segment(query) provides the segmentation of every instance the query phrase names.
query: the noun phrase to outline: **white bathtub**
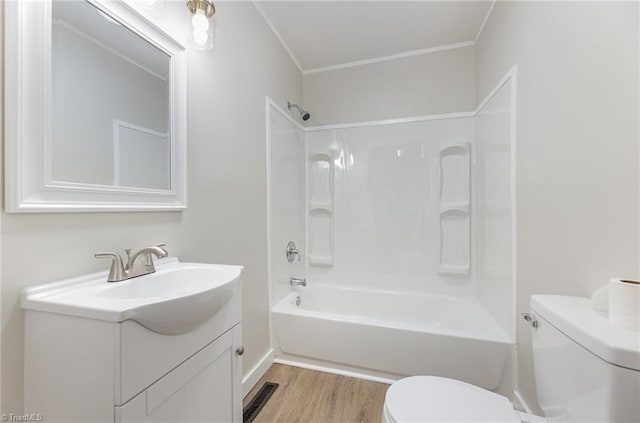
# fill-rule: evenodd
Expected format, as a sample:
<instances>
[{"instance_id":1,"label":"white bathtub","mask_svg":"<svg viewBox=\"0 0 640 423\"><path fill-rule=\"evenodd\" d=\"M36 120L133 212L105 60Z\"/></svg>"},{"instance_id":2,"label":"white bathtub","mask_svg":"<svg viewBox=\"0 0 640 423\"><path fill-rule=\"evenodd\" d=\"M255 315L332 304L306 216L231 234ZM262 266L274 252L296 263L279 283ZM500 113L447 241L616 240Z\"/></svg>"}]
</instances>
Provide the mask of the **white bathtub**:
<instances>
[{"instance_id":1,"label":"white bathtub","mask_svg":"<svg viewBox=\"0 0 640 423\"><path fill-rule=\"evenodd\" d=\"M384 374L393 380L408 375L435 375L459 379L500 393L509 393L511 386L506 386L511 375L511 350L513 343L493 318L474 298L433 295L409 295L401 293L347 289L340 287L321 286L301 288L290 294L272 309L272 321L278 352L295 361L297 357L308 363L308 359L318 360L322 365L330 367L334 364L356 368L363 373ZM300 305L295 305L299 295Z\"/></svg>"}]
</instances>

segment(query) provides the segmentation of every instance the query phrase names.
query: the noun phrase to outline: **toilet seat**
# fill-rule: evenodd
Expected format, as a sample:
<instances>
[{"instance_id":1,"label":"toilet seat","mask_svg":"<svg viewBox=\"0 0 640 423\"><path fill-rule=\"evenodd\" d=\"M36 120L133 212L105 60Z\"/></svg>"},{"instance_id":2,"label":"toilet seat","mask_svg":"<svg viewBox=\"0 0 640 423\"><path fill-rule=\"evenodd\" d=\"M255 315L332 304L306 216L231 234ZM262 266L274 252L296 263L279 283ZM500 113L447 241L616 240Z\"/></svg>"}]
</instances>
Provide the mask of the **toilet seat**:
<instances>
[{"instance_id":1,"label":"toilet seat","mask_svg":"<svg viewBox=\"0 0 640 423\"><path fill-rule=\"evenodd\" d=\"M383 422L388 423L423 422L470 422L521 423L519 416L507 398L500 395L470 384L452 379L430 376L413 376L397 381L388 389L385 399Z\"/></svg>"}]
</instances>

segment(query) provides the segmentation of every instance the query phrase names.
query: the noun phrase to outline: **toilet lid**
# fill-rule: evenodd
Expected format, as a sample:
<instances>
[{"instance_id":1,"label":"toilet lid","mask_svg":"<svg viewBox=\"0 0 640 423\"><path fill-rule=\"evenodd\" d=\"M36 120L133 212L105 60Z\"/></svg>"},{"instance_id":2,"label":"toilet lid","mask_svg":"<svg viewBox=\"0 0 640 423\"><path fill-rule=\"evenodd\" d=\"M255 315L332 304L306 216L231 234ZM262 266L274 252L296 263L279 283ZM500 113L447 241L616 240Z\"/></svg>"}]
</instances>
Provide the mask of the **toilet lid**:
<instances>
[{"instance_id":1,"label":"toilet lid","mask_svg":"<svg viewBox=\"0 0 640 423\"><path fill-rule=\"evenodd\" d=\"M521 421L507 398L497 394L467 383L451 379L429 376L416 376L403 379L394 383L386 393L384 414L390 423L421 422L506 422L521 423Z\"/></svg>"}]
</instances>

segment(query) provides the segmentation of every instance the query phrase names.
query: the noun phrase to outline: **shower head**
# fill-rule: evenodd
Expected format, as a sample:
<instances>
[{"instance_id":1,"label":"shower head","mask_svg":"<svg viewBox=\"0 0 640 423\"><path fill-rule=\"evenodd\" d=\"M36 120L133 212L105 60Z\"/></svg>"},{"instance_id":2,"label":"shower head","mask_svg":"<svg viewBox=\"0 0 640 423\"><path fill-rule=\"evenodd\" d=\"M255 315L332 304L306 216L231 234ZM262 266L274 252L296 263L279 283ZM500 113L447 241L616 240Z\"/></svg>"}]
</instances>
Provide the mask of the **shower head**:
<instances>
[{"instance_id":1,"label":"shower head","mask_svg":"<svg viewBox=\"0 0 640 423\"><path fill-rule=\"evenodd\" d=\"M299 112L303 121L307 121L310 117L310 114L299 106L299 105L289 102L288 101L287 106L289 110L292 108L296 108Z\"/></svg>"}]
</instances>

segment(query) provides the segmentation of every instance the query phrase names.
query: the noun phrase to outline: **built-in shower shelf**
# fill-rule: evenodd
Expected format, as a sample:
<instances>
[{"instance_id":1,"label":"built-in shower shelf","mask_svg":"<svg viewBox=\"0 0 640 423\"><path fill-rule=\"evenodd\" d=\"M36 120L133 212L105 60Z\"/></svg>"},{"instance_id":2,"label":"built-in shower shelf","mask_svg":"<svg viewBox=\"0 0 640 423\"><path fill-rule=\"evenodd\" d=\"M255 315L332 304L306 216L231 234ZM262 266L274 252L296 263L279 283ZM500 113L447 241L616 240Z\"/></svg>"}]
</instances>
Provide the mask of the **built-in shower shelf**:
<instances>
[{"instance_id":1,"label":"built-in shower shelf","mask_svg":"<svg viewBox=\"0 0 640 423\"><path fill-rule=\"evenodd\" d=\"M329 256L321 256L309 255L308 259L310 265L325 267L329 267L333 266L333 257Z\"/></svg>"},{"instance_id":2,"label":"built-in shower shelf","mask_svg":"<svg viewBox=\"0 0 640 423\"><path fill-rule=\"evenodd\" d=\"M439 209L440 215L446 214L447 213L454 212L466 214L468 215L470 212L470 206L467 202L467 204L440 204Z\"/></svg>"},{"instance_id":3,"label":"built-in shower shelf","mask_svg":"<svg viewBox=\"0 0 640 423\"><path fill-rule=\"evenodd\" d=\"M441 204L452 203L458 204L463 203L468 203L470 197L469 193L470 183L470 162L469 158L470 152L470 148L468 143L462 143L458 144L449 144L441 147L438 157L438 162L440 181L439 201Z\"/></svg>"},{"instance_id":4,"label":"built-in shower shelf","mask_svg":"<svg viewBox=\"0 0 640 423\"><path fill-rule=\"evenodd\" d=\"M470 272L470 238L471 234L470 215L470 144L466 142L442 145L438 155L439 181L439 222L440 248L438 274L447 275L467 276Z\"/></svg>"},{"instance_id":5,"label":"built-in shower shelf","mask_svg":"<svg viewBox=\"0 0 640 423\"><path fill-rule=\"evenodd\" d=\"M310 161L317 161L319 160L331 162L333 159L331 154L322 152L311 152L309 155Z\"/></svg>"},{"instance_id":6,"label":"built-in shower shelf","mask_svg":"<svg viewBox=\"0 0 640 423\"><path fill-rule=\"evenodd\" d=\"M466 208L441 210L439 219L440 221L440 241L439 274L464 275L468 275L470 271L470 216L468 207Z\"/></svg>"},{"instance_id":7,"label":"built-in shower shelf","mask_svg":"<svg viewBox=\"0 0 640 423\"><path fill-rule=\"evenodd\" d=\"M325 203L310 203L309 206L309 213L313 213L317 211L323 211L328 213L332 213L333 204L331 203L323 202Z\"/></svg>"},{"instance_id":8,"label":"built-in shower shelf","mask_svg":"<svg viewBox=\"0 0 640 423\"><path fill-rule=\"evenodd\" d=\"M308 257L308 264L315 266L333 266L333 234L334 218L333 214L334 198L334 161L331 153L321 152L309 152L307 168L308 174L307 182L308 186L308 223L307 227Z\"/></svg>"},{"instance_id":9,"label":"built-in shower shelf","mask_svg":"<svg viewBox=\"0 0 640 423\"><path fill-rule=\"evenodd\" d=\"M440 265L439 268L438 273L442 275L458 275L463 276L469 275L470 269L470 265L453 266L455 265Z\"/></svg>"},{"instance_id":10,"label":"built-in shower shelf","mask_svg":"<svg viewBox=\"0 0 640 423\"><path fill-rule=\"evenodd\" d=\"M331 156L325 153L310 153L309 158L308 168L309 210L322 208L329 211L333 210L333 160Z\"/></svg>"},{"instance_id":11,"label":"built-in shower shelf","mask_svg":"<svg viewBox=\"0 0 640 423\"><path fill-rule=\"evenodd\" d=\"M329 216L333 215L332 214L332 210L330 208L326 207L315 207L311 208L310 206L309 213L310 215L314 215L323 214Z\"/></svg>"}]
</instances>

